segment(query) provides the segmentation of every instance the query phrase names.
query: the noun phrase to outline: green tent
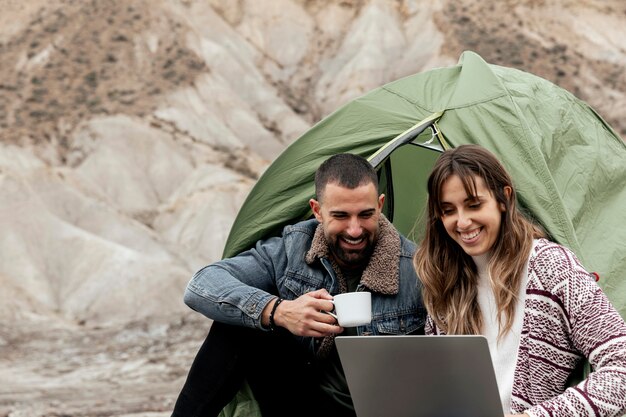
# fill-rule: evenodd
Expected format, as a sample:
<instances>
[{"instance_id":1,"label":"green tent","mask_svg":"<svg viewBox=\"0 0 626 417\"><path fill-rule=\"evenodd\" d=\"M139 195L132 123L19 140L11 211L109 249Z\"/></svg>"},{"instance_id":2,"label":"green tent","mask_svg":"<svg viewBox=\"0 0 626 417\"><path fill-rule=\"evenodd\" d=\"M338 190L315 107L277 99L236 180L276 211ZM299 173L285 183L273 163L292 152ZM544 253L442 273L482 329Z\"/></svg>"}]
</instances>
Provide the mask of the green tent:
<instances>
[{"instance_id":1,"label":"green tent","mask_svg":"<svg viewBox=\"0 0 626 417\"><path fill-rule=\"evenodd\" d=\"M566 91L541 78L518 70L488 64L474 52L464 52L456 66L437 69L407 77L378 88L347 104L314 126L284 151L266 171L249 194L233 224L223 255L229 257L253 246L258 239L279 233L284 225L309 217L308 200L314 196L313 178L316 168L329 156L345 151L367 157L379 172L381 190L387 195L384 212L403 234L418 242L420 237L420 219L424 211L426 177L442 149L470 143L479 144L494 152L508 169L516 184L521 205L548 232L552 239L572 249L588 269L601 275L599 282L621 314L626 316L626 145L607 123L589 106Z\"/></svg>"}]
</instances>

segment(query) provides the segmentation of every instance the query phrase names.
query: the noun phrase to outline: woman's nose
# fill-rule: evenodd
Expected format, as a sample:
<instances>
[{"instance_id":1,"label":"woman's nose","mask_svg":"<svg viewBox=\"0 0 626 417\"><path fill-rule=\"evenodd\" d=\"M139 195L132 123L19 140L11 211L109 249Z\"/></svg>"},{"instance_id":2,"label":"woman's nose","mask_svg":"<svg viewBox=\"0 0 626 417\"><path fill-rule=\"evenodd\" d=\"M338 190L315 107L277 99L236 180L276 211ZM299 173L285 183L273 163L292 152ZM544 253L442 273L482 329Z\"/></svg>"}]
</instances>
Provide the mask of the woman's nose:
<instances>
[{"instance_id":1,"label":"woman's nose","mask_svg":"<svg viewBox=\"0 0 626 417\"><path fill-rule=\"evenodd\" d=\"M463 229L469 227L471 224L471 220L468 216L461 212L459 212L457 220L457 226L459 229Z\"/></svg>"}]
</instances>

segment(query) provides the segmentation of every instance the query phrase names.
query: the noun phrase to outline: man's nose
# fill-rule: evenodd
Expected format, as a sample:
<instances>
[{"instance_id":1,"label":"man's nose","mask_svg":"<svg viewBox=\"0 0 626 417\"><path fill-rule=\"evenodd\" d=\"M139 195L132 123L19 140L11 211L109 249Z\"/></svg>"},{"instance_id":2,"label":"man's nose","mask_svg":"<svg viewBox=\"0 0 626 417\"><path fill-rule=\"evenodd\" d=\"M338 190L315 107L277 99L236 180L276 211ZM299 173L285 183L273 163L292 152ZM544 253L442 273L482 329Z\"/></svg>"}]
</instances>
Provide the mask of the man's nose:
<instances>
[{"instance_id":1,"label":"man's nose","mask_svg":"<svg viewBox=\"0 0 626 417\"><path fill-rule=\"evenodd\" d=\"M362 227L360 222L358 218L351 218L348 227L347 232L349 236L354 237L359 237L362 233Z\"/></svg>"}]
</instances>

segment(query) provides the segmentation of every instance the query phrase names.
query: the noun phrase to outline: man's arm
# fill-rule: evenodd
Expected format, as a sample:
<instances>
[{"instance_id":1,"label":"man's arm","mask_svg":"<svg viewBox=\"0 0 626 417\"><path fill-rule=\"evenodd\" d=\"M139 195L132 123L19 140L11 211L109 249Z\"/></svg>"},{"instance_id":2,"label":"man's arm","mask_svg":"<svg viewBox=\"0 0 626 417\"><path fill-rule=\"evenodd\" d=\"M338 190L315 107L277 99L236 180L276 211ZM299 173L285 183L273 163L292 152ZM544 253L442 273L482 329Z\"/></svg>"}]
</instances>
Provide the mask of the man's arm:
<instances>
[{"instance_id":1,"label":"man's arm","mask_svg":"<svg viewBox=\"0 0 626 417\"><path fill-rule=\"evenodd\" d=\"M184 301L189 307L214 320L229 324L250 327L263 328L261 321L261 314L264 309L277 293L276 282L278 276L283 273L286 267L287 259L282 238L273 238L258 242L254 248L244 252L237 256L216 262L203 268L194 275L190 281L185 292Z\"/></svg>"},{"instance_id":2,"label":"man's arm","mask_svg":"<svg viewBox=\"0 0 626 417\"><path fill-rule=\"evenodd\" d=\"M184 299L189 307L214 320L230 324L267 330L269 326L269 317L277 297L276 281L284 272L288 261L281 237L259 242L253 249L244 252L236 257L216 262L198 271L188 284ZM324 288L301 296L294 300L285 300L279 305L274 314L275 325L285 328L294 334L301 336L318 337L342 332L343 328L335 325L336 321L333 317L323 312L333 310L332 297Z\"/></svg>"}]
</instances>

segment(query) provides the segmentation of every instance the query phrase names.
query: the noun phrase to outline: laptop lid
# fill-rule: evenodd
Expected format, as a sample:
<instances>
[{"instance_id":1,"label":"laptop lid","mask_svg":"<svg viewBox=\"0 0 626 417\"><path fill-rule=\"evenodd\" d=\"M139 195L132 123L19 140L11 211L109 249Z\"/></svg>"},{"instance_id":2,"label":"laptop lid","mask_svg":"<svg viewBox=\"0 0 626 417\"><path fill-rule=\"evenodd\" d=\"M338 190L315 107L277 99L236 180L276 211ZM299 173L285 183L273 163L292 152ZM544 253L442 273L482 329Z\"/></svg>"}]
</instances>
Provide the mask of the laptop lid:
<instances>
[{"instance_id":1,"label":"laptop lid","mask_svg":"<svg viewBox=\"0 0 626 417\"><path fill-rule=\"evenodd\" d=\"M483 336L338 336L335 341L356 412L359 417L503 417L503 412L487 342Z\"/></svg>"}]
</instances>

